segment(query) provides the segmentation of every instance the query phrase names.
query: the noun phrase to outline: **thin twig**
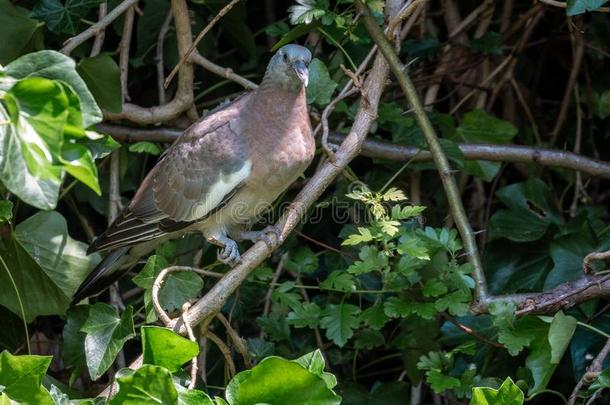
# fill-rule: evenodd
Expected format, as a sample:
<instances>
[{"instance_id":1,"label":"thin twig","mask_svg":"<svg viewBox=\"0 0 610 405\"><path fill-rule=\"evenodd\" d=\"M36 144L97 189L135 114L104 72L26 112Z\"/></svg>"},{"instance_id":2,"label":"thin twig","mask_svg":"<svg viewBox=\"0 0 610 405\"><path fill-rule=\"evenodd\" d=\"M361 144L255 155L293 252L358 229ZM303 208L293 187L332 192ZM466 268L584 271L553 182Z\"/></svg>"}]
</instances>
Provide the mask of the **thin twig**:
<instances>
[{"instance_id":1,"label":"thin twig","mask_svg":"<svg viewBox=\"0 0 610 405\"><path fill-rule=\"evenodd\" d=\"M580 104L579 90L578 85L574 85L574 93L576 112L576 134L573 152L579 154L581 150L582 134L582 123L583 119L582 114L582 110ZM570 213L570 217L575 218L577 213L578 204L581 194L583 191L583 186L581 173L578 170L575 174L574 192L572 201L569 212Z\"/></svg>"},{"instance_id":2,"label":"thin twig","mask_svg":"<svg viewBox=\"0 0 610 405\"><path fill-rule=\"evenodd\" d=\"M418 123L424 134L434 161L439 172L452 214L463 242L468 257L473 266L473 275L476 281L475 292L476 297L487 297L486 281L475 238L464 209L457 186L453 177L450 166L433 128L420 100L416 90L408 76L402 69L402 64L395 51L369 12L368 8L357 0L356 5L363 15L366 28L388 62L391 69L414 112Z\"/></svg>"},{"instance_id":3,"label":"thin twig","mask_svg":"<svg viewBox=\"0 0 610 405\"><path fill-rule=\"evenodd\" d=\"M90 57L94 57L99 54L103 45L105 37L105 29L100 29L96 36L90 53ZM108 4L106 0L99 5L98 17L98 21L101 21L106 16L107 12Z\"/></svg>"},{"instance_id":4,"label":"thin twig","mask_svg":"<svg viewBox=\"0 0 610 405\"><path fill-rule=\"evenodd\" d=\"M249 355L247 346L243 338L240 337L236 330L232 327L230 323L227 319L223 314L219 312L216 316L220 321L226 329L227 335L231 340L235 348L241 355L244 361L244 365L248 368L252 368L252 363Z\"/></svg>"},{"instance_id":5,"label":"thin twig","mask_svg":"<svg viewBox=\"0 0 610 405\"><path fill-rule=\"evenodd\" d=\"M210 61L206 58L201 55L195 50L190 57L190 61L215 74L224 78L232 81L238 84L247 89L252 90L256 89L258 85L251 81L237 74L230 68L225 68L214 63Z\"/></svg>"},{"instance_id":6,"label":"thin twig","mask_svg":"<svg viewBox=\"0 0 610 405\"><path fill-rule=\"evenodd\" d=\"M600 252L593 252L586 255L583 261L583 271L585 274L589 274L593 271L592 262L595 261L602 260L606 260L610 259L610 250Z\"/></svg>"},{"instance_id":7,"label":"thin twig","mask_svg":"<svg viewBox=\"0 0 610 405\"><path fill-rule=\"evenodd\" d=\"M578 28L574 28L571 33L573 40L573 49L572 66L562 101L559 114L556 119L554 127L550 135L550 144L553 145L555 143L567 116L568 109L574 93L574 88L581 68L584 55L584 39L582 33L577 32Z\"/></svg>"},{"instance_id":8,"label":"thin twig","mask_svg":"<svg viewBox=\"0 0 610 405\"><path fill-rule=\"evenodd\" d=\"M164 83L164 87L167 88L169 84L182 65L188 60L193 51L197 45L203 38L211 28L241 0L232 0L231 2L221 9L217 15L211 20L197 36L189 48L183 56L182 54L179 62L170 73L166 79Z\"/></svg>"},{"instance_id":9,"label":"thin twig","mask_svg":"<svg viewBox=\"0 0 610 405\"><path fill-rule=\"evenodd\" d=\"M235 365L232 359L230 350L226 344L216 335L212 332L208 330L206 337L210 340L217 346L224 358L228 371L229 379L233 377L236 373ZM186 325L187 320L184 320L184 321Z\"/></svg>"},{"instance_id":10,"label":"thin twig","mask_svg":"<svg viewBox=\"0 0 610 405\"><path fill-rule=\"evenodd\" d=\"M276 285L283 270L284 264L288 257L288 253L284 253L281 257L278 263L270 284L264 298L263 316L267 316L269 314L271 306L271 300L274 289ZM259 338L264 339L265 333L263 329L261 329Z\"/></svg>"},{"instance_id":11,"label":"thin twig","mask_svg":"<svg viewBox=\"0 0 610 405\"><path fill-rule=\"evenodd\" d=\"M607 340L604 346L595 358L591 363L587 370L583 375L573 390L568 400L567 405L575 405L578 394L584 385L588 385L594 382L599 374L603 368L603 364L606 358L610 353L610 340Z\"/></svg>"},{"instance_id":12,"label":"thin twig","mask_svg":"<svg viewBox=\"0 0 610 405\"><path fill-rule=\"evenodd\" d=\"M334 152L331 148L328 143L329 128L328 123L328 117L333 110L339 102L351 96L359 91L358 87L354 87L342 95L337 97L330 102L325 108L322 113L321 118L322 131L321 144L330 161L333 162L335 161L335 156Z\"/></svg>"},{"instance_id":13,"label":"thin twig","mask_svg":"<svg viewBox=\"0 0 610 405\"><path fill-rule=\"evenodd\" d=\"M68 55L77 47L106 28L111 23L125 11L138 2L138 0L125 0L107 14L104 18L99 20L98 22L76 36L70 38L64 42L64 47L59 51L62 53Z\"/></svg>"},{"instance_id":14,"label":"thin twig","mask_svg":"<svg viewBox=\"0 0 610 405\"><path fill-rule=\"evenodd\" d=\"M196 379L198 371L198 359L197 355L192 358L191 365L191 378L187 389L194 389L196 384ZM197 342L196 338L190 325L184 318L183 320L184 324L187 330L188 339L194 342ZM185 302L182 307L182 317L187 312L190 307L191 303Z\"/></svg>"},{"instance_id":15,"label":"thin twig","mask_svg":"<svg viewBox=\"0 0 610 405\"><path fill-rule=\"evenodd\" d=\"M164 76L164 44L165 38L170 28L171 23L173 19L173 13L170 9L160 29L157 40L156 49L156 54L155 58L157 73L157 81L158 97L159 105L163 105L166 104L166 97L165 88L163 84Z\"/></svg>"}]
</instances>

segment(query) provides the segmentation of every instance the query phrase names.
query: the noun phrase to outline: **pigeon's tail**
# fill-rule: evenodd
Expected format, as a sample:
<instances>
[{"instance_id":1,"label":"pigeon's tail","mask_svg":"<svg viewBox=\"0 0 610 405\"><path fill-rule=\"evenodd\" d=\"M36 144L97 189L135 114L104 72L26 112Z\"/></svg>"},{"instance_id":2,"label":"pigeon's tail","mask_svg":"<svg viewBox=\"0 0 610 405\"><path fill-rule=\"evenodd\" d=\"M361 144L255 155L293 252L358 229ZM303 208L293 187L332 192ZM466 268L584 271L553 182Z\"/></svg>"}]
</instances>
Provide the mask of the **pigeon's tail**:
<instances>
[{"instance_id":1,"label":"pigeon's tail","mask_svg":"<svg viewBox=\"0 0 610 405\"><path fill-rule=\"evenodd\" d=\"M129 268L121 269L129 257L128 252L131 247L123 247L112 251L107 255L103 259L91 272L79 287L72 299L72 305L76 304L85 298L99 294L125 274Z\"/></svg>"}]
</instances>

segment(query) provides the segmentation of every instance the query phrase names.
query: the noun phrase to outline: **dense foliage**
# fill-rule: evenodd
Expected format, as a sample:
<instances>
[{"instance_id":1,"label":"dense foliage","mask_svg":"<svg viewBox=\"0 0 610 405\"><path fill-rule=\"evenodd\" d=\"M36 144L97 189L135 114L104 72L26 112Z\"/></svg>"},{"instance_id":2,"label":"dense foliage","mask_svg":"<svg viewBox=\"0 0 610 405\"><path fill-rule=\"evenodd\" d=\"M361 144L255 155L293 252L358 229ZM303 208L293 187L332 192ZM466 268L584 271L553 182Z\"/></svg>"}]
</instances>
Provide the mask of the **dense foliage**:
<instances>
[{"instance_id":1,"label":"dense foliage","mask_svg":"<svg viewBox=\"0 0 610 405\"><path fill-rule=\"evenodd\" d=\"M603 255L583 261L588 254L610 250L610 148L610 13L605 0L532 1L364 1L378 24L402 28L391 35L406 73L413 80L452 170L439 173L430 155L425 133L391 74L361 152L307 211L294 233L225 300L218 315L189 326L186 338L166 326L189 321L184 313L231 269L216 260L216 249L196 234L163 243L108 291L90 301L71 306L73 293L102 256L86 254L87 246L130 199L145 175L178 132L219 104L258 84L270 55L283 44L297 42L313 50L307 98L314 127L328 119L332 144L340 145L366 99L368 55L375 43L363 21L365 15L352 0L238 1L214 0L64 0L0 0L0 351L0 403L52 404L105 403L98 394L104 390L110 404L296 404L433 403L437 404L608 403L610 334L610 283ZM441 178L454 176L481 254L485 275L480 276L464 242L465 233ZM274 223L327 156L321 146L315 162L256 227ZM181 59L191 40L209 24L210 29L183 66ZM164 79L181 63L181 73L164 88ZM357 89L337 99L350 79ZM401 10L399 18L384 16L394 4ZM172 266L159 287L159 273Z\"/></svg>"}]
</instances>

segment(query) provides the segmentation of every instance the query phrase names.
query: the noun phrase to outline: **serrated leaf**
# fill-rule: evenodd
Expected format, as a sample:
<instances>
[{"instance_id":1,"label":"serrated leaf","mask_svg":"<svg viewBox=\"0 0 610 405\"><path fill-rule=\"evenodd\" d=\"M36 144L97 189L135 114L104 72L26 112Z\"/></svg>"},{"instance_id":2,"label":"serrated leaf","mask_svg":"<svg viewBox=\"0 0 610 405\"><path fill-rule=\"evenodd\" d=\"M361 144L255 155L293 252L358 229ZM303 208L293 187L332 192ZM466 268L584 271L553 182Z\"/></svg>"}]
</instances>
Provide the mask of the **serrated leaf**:
<instances>
[{"instance_id":1,"label":"serrated leaf","mask_svg":"<svg viewBox=\"0 0 610 405\"><path fill-rule=\"evenodd\" d=\"M360 309L354 305L342 303L337 305L329 305L322 310L322 317L320 321L320 327L326 330L326 336L338 346L343 347L348 340L353 336L353 331L359 324L359 320L357 316L360 312Z\"/></svg>"},{"instance_id":2,"label":"serrated leaf","mask_svg":"<svg viewBox=\"0 0 610 405\"><path fill-rule=\"evenodd\" d=\"M320 285L321 289L336 290L344 292L348 292L352 291L356 289L356 281L352 275L344 271L340 271L336 270L331 273Z\"/></svg>"},{"instance_id":3,"label":"serrated leaf","mask_svg":"<svg viewBox=\"0 0 610 405\"><path fill-rule=\"evenodd\" d=\"M360 320L373 329L379 330L389 321L389 317L385 314L384 309L384 305L380 303L377 303L372 306L366 309L362 312L360 316Z\"/></svg>"},{"instance_id":4,"label":"serrated leaf","mask_svg":"<svg viewBox=\"0 0 610 405\"><path fill-rule=\"evenodd\" d=\"M145 141L141 141L133 144L129 146L128 151L136 153L143 153L150 154L156 156L161 155L162 151L160 147L154 143Z\"/></svg>"},{"instance_id":5,"label":"serrated leaf","mask_svg":"<svg viewBox=\"0 0 610 405\"><path fill-rule=\"evenodd\" d=\"M298 328L308 327L313 328L318 326L320 321L320 317L321 311L320 307L316 304L311 302L307 302L299 306L293 307L291 313L290 311L286 317L289 324L293 325Z\"/></svg>"}]
</instances>

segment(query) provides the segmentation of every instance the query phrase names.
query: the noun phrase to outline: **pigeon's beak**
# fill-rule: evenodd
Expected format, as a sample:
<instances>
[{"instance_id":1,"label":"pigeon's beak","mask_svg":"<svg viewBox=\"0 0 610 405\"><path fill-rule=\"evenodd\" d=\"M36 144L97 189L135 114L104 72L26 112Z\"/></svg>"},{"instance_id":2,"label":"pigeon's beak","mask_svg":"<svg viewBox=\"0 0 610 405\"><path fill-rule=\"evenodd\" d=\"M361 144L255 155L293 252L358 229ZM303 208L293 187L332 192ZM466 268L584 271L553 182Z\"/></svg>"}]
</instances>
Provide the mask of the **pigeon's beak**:
<instances>
[{"instance_id":1,"label":"pigeon's beak","mask_svg":"<svg viewBox=\"0 0 610 405\"><path fill-rule=\"evenodd\" d=\"M304 85L307 86L308 84L309 74L308 69L306 65L303 61L299 60L296 60L292 65L292 67Z\"/></svg>"}]
</instances>

